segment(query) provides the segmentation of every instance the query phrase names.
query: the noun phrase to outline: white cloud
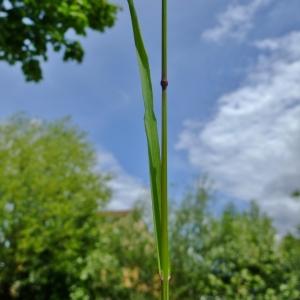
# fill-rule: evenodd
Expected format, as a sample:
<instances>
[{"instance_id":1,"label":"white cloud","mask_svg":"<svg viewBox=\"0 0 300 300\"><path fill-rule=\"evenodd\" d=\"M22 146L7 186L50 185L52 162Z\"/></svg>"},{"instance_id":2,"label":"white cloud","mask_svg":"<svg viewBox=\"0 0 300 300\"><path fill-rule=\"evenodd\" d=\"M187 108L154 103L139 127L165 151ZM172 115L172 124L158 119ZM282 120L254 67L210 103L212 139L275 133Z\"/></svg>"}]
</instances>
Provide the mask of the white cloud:
<instances>
[{"instance_id":1,"label":"white cloud","mask_svg":"<svg viewBox=\"0 0 300 300\"><path fill-rule=\"evenodd\" d=\"M133 207L137 201L142 200L149 197L149 192L139 179L132 176L127 173L121 166L114 156L110 153L106 151L102 150L98 152L99 169L108 172L112 175L112 179L109 182L109 186L112 191L112 199L107 208L114 210L125 210L129 209Z\"/></svg>"},{"instance_id":2,"label":"white cloud","mask_svg":"<svg viewBox=\"0 0 300 300\"><path fill-rule=\"evenodd\" d=\"M235 197L246 200L257 199L263 209L275 218L276 223L282 231L299 223L300 205L289 196L295 189L300 188L300 32L294 32L281 38L263 40L255 44L263 53L258 60L257 64L250 72L244 84L233 92L222 96L219 100L219 108L214 118L206 124L193 121L186 121L176 148L186 150L191 165L210 174L220 189Z\"/></svg>"},{"instance_id":3,"label":"white cloud","mask_svg":"<svg viewBox=\"0 0 300 300\"><path fill-rule=\"evenodd\" d=\"M202 37L213 42L217 42L223 39L228 37L238 39L243 39L248 32L253 26L253 20L257 12L274 0L253 0L246 4L239 4L235 1L226 8L225 12L221 13L217 18L217 25L203 32Z\"/></svg>"}]
</instances>

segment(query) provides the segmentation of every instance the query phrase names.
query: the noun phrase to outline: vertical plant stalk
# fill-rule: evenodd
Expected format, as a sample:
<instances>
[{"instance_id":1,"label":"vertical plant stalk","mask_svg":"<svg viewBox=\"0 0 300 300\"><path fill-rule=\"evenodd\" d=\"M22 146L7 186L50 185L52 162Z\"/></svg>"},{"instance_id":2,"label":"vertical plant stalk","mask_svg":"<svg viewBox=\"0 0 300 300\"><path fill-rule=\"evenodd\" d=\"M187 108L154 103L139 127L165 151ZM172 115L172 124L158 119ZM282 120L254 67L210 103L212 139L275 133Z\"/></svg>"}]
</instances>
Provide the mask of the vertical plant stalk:
<instances>
[{"instance_id":1,"label":"vertical plant stalk","mask_svg":"<svg viewBox=\"0 0 300 300\"><path fill-rule=\"evenodd\" d=\"M168 226L168 174L167 170L168 162L168 119L167 110L168 106L167 93L168 82L167 73L167 0L162 0L162 54L161 52L162 60L162 75L161 79L162 95L162 105L161 140L162 138L161 147L161 239L162 239L161 243L162 251L161 255L162 265L162 275L161 279L162 283L161 290L161 298L164 300L169 300L169 291L170 269L169 249Z\"/></svg>"},{"instance_id":2,"label":"vertical plant stalk","mask_svg":"<svg viewBox=\"0 0 300 300\"><path fill-rule=\"evenodd\" d=\"M127 0L129 7L137 56L143 94L145 113L144 118L145 128L147 139L150 176L152 205L153 211L154 226L157 248L158 267L161 280L161 300L169 300L169 288L170 270L169 251L168 228L168 194L167 163L167 90L168 83L167 78L167 0L162 0L162 76L161 80L162 92L162 107L161 150L160 147L158 133L153 101L153 95L149 63L147 53L145 49L139 24L133 1L134 0Z\"/></svg>"}]
</instances>

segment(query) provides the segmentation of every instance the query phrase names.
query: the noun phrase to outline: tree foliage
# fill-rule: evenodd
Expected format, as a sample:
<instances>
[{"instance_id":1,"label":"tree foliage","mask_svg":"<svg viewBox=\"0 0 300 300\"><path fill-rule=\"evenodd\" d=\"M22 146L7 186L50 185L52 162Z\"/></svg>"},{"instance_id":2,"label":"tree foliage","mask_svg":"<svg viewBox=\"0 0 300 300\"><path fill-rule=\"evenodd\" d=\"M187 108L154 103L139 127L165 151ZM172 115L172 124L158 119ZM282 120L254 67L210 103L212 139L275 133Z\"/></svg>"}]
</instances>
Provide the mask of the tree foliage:
<instances>
[{"instance_id":1,"label":"tree foliage","mask_svg":"<svg viewBox=\"0 0 300 300\"><path fill-rule=\"evenodd\" d=\"M0 126L0 280L0 299L22 299L51 300L70 299L70 295L83 285L79 272L86 267L88 254L94 249L99 238L97 211L100 206L107 201L109 194L106 184L106 178L94 172L95 158L94 153L83 134L67 120L50 123L41 122L19 114Z\"/></svg>"},{"instance_id":2,"label":"tree foliage","mask_svg":"<svg viewBox=\"0 0 300 300\"><path fill-rule=\"evenodd\" d=\"M299 275L291 266L297 261L298 265L297 255L284 255L275 239L275 231L269 218L261 213L256 205L252 204L249 210L242 212L237 212L233 206L229 206L219 217L215 217L210 214L208 208L208 195L204 189L200 189L195 193L191 193L182 203L176 214L171 239L173 243L173 269L174 299L191 299L266 300L295 300L300 298ZM287 253L292 254L291 246L299 256L299 241L295 238L285 241L288 246L283 247Z\"/></svg>"},{"instance_id":3,"label":"tree foliage","mask_svg":"<svg viewBox=\"0 0 300 300\"><path fill-rule=\"evenodd\" d=\"M71 37L77 35L86 35L87 28L102 32L107 28L113 26L118 8L106 0L9 0L0 0L0 60L6 61L10 64L21 63L23 72L27 81L38 81L42 79L42 71L40 65L41 60L47 61L49 46L55 51L63 51L63 61L74 60L81 63L84 52L79 41ZM76 34L70 34L71 31Z\"/></svg>"},{"instance_id":4,"label":"tree foliage","mask_svg":"<svg viewBox=\"0 0 300 300\"><path fill-rule=\"evenodd\" d=\"M89 276L89 280L94 285L89 289L94 291L95 298L89 299L104 299L151 300L159 298L160 284L160 279L156 269L155 250L153 235L143 220L142 211L137 208L125 216L119 216L109 212L100 215L101 219L100 235L102 240L101 245L93 254L91 258L91 262L84 271ZM107 264L102 264L103 253L105 253Z\"/></svg>"}]
</instances>

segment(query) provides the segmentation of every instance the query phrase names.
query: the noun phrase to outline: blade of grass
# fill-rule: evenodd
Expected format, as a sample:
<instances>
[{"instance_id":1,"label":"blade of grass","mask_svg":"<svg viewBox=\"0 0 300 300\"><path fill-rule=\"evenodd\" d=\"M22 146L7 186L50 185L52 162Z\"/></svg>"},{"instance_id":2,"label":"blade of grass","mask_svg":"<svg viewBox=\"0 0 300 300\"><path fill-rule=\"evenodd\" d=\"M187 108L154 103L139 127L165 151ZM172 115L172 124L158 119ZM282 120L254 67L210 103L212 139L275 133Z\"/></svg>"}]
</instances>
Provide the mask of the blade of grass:
<instances>
[{"instance_id":1,"label":"blade of grass","mask_svg":"<svg viewBox=\"0 0 300 300\"><path fill-rule=\"evenodd\" d=\"M144 102L145 113L144 118L145 127L147 139L150 175L151 189L153 212L156 241L157 242L158 264L159 272L161 275L161 265L162 267L161 258L161 181L161 169L160 150L156 119L154 111L153 100L153 95L150 71L148 57L145 49L139 24L133 1L134 0L128 0L131 18L138 63L142 86L142 91Z\"/></svg>"}]
</instances>

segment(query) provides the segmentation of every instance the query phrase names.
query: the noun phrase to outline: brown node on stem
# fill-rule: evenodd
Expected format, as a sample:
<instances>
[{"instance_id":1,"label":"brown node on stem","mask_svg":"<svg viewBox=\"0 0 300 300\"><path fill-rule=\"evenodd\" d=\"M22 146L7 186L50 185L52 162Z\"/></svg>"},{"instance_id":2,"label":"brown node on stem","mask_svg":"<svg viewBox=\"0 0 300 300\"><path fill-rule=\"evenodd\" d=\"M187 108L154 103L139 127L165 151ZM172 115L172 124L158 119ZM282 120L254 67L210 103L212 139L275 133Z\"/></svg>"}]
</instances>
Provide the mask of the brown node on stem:
<instances>
[{"instance_id":1,"label":"brown node on stem","mask_svg":"<svg viewBox=\"0 0 300 300\"><path fill-rule=\"evenodd\" d=\"M161 84L163 90L167 89L168 85L168 80L164 79L162 79L160 84Z\"/></svg>"}]
</instances>

